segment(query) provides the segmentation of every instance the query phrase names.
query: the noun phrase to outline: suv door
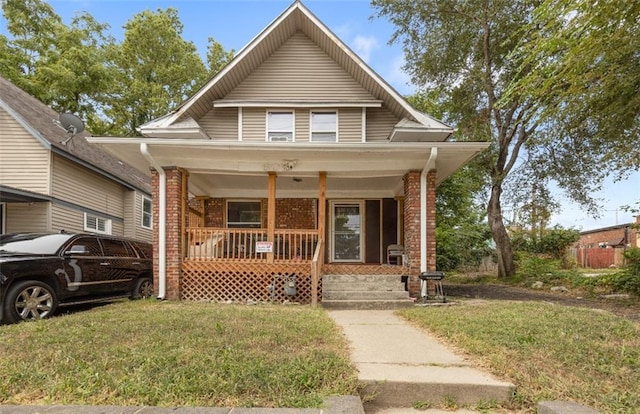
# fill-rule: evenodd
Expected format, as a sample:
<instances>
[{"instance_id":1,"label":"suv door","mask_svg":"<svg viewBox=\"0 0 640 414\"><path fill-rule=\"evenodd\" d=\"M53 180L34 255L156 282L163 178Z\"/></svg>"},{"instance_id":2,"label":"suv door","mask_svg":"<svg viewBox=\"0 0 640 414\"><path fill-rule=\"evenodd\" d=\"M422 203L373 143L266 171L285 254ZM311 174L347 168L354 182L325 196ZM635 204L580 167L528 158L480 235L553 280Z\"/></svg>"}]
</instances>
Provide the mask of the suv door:
<instances>
[{"instance_id":1,"label":"suv door","mask_svg":"<svg viewBox=\"0 0 640 414\"><path fill-rule=\"evenodd\" d=\"M104 251L105 273L103 277L105 289L112 293L132 292L139 272L139 268L140 261L132 247L126 241L122 240L107 238L100 238Z\"/></svg>"},{"instance_id":2,"label":"suv door","mask_svg":"<svg viewBox=\"0 0 640 414\"><path fill-rule=\"evenodd\" d=\"M103 273L102 264L102 258L103 254L101 246L97 238L90 236L81 236L73 241L65 247L62 253L64 260L64 270L57 270L56 274L61 282L62 289L61 296L67 297L76 296L88 296L97 293L100 289L100 282Z\"/></svg>"}]
</instances>

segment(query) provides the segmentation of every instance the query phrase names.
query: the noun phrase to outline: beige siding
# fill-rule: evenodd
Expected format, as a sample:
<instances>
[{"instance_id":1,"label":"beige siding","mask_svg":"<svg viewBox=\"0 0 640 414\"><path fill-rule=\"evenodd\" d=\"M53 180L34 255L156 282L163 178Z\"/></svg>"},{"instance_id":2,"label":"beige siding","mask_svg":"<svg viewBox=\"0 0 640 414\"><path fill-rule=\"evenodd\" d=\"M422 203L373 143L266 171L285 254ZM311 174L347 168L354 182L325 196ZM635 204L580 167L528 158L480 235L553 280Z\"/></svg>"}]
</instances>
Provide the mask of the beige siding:
<instances>
[{"instance_id":1,"label":"beige siding","mask_svg":"<svg viewBox=\"0 0 640 414\"><path fill-rule=\"evenodd\" d=\"M12 117L4 110L0 108L0 184L16 188L49 195L50 152L35 138Z\"/></svg>"},{"instance_id":2,"label":"beige siding","mask_svg":"<svg viewBox=\"0 0 640 414\"><path fill-rule=\"evenodd\" d=\"M84 213L78 210L69 208L56 204L52 204L52 231L57 231L64 230L68 232L84 232Z\"/></svg>"},{"instance_id":3,"label":"beige siding","mask_svg":"<svg viewBox=\"0 0 640 414\"><path fill-rule=\"evenodd\" d=\"M135 219L134 220L133 227L136 233L128 237L139 240L149 242L153 242L153 230L142 227L143 198L144 198L143 194L135 192L135 201L134 210L133 210ZM125 224L125 228L128 226Z\"/></svg>"},{"instance_id":4,"label":"beige siding","mask_svg":"<svg viewBox=\"0 0 640 414\"><path fill-rule=\"evenodd\" d=\"M6 203L6 225L5 230L7 233L20 232L46 232L51 231L49 224L49 217L50 205L47 201L40 203Z\"/></svg>"},{"instance_id":5,"label":"beige siding","mask_svg":"<svg viewBox=\"0 0 640 414\"><path fill-rule=\"evenodd\" d=\"M56 232L63 230L70 232L84 232L84 212L74 208L70 208L59 204L52 204L52 231ZM111 234L117 236L124 236L124 223L120 220L115 220L111 219ZM89 215L93 215L90 211Z\"/></svg>"},{"instance_id":6,"label":"beige siding","mask_svg":"<svg viewBox=\"0 0 640 414\"><path fill-rule=\"evenodd\" d=\"M264 142L266 138L266 110L263 108L243 108L243 133L242 131L243 141Z\"/></svg>"},{"instance_id":7,"label":"beige siding","mask_svg":"<svg viewBox=\"0 0 640 414\"><path fill-rule=\"evenodd\" d=\"M388 138L393 128L399 121L391 112L384 108L367 108L366 123L366 138L367 142L384 141Z\"/></svg>"},{"instance_id":8,"label":"beige siding","mask_svg":"<svg viewBox=\"0 0 640 414\"><path fill-rule=\"evenodd\" d=\"M122 218L124 214L124 188L120 185L109 180L92 171L71 162L58 156L54 156L53 163L52 195L56 198L107 214Z\"/></svg>"},{"instance_id":9,"label":"beige siding","mask_svg":"<svg viewBox=\"0 0 640 414\"><path fill-rule=\"evenodd\" d=\"M295 131L295 136L296 142L310 142L310 118L311 110L297 110L295 120L296 120Z\"/></svg>"},{"instance_id":10,"label":"beige siding","mask_svg":"<svg viewBox=\"0 0 640 414\"><path fill-rule=\"evenodd\" d=\"M375 99L370 93L357 82L340 66L317 46L314 42L300 31L290 38L237 87L228 94L224 99L303 99L350 100Z\"/></svg>"},{"instance_id":11,"label":"beige siding","mask_svg":"<svg viewBox=\"0 0 640 414\"><path fill-rule=\"evenodd\" d=\"M238 108L215 108L211 110L203 117L199 121L200 126L202 127L213 140L238 140Z\"/></svg>"},{"instance_id":12,"label":"beige siding","mask_svg":"<svg viewBox=\"0 0 640 414\"><path fill-rule=\"evenodd\" d=\"M339 141L351 143L358 142L362 142L362 108L346 108L341 110L338 112L339 134Z\"/></svg>"},{"instance_id":13,"label":"beige siding","mask_svg":"<svg viewBox=\"0 0 640 414\"><path fill-rule=\"evenodd\" d=\"M124 204L124 237L135 238L136 232L136 223L135 219L136 215L136 191L125 191L123 200Z\"/></svg>"}]
</instances>

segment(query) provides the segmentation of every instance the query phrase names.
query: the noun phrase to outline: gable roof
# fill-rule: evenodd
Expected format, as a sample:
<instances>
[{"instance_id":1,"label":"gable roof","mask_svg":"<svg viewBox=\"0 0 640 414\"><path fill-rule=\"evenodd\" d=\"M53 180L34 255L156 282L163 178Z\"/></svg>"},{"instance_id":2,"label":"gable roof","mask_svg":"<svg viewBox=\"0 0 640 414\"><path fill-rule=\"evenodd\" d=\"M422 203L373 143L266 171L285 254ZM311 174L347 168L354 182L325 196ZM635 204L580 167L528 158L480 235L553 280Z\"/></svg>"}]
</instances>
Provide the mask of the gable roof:
<instances>
[{"instance_id":1,"label":"gable roof","mask_svg":"<svg viewBox=\"0 0 640 414\"><path fill-rule=\"evenodd\" d=\"M91 135L85 132L77 133L65 146L62 142L69 138L68 133L61 127L56 124L59 114L36 98L30 95L6 79L0 76L0 107L6 111L47 149L75 163L90 169L133 190L138 190L151 195L151 186L148 176L131 166L115 158L94 144L89 143L85 138Z\"/></svg>"},{"instance_id":2,"label":"gable roof","mask_svg":"<svg viewBox=\"0 0 640 414\"><path fill-rule=\"evenodd\" d=\"M176 123L199 119L212 109L214 101L221 100L253 72L295 33L301 31L320 47L326 54L336 62L372 95L383 102L387 109L402 121L390 139L405 140L415 132L430 132L436 134L434 141L443 141L453 132L453 128L415 109L396 91L305 7L301 2L296 1L237 53L234 59L218 73L195 94L171 113L141 126L140 130L143 135L154 135L178 128L185 132L184 126L177 127ZM206 137L205 133L195 126L190 133L198 137Z\"/></svg>"}]
</instances>

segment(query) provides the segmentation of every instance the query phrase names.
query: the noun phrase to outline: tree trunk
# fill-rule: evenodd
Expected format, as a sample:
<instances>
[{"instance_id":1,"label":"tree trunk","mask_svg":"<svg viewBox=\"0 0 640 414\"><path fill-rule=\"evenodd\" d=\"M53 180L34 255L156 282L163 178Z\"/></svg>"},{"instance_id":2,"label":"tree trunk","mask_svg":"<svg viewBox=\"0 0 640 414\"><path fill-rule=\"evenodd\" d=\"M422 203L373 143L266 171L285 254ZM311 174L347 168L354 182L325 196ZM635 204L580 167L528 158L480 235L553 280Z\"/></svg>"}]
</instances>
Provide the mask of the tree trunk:
<instances>
[{"instance_id":1,"label":"tree trunk","mask_svg":"<svg viewBox=\"0 0 640 414\"><path fill-rule=\"evenodd\" d=\"M489 226L495 242L498 260L498 278L507 278L515 275L515 266L513 258L513 253L511 241L504 225L500 200L502 189L500 184L494 184L491 190L491 194L487 209Z\"/></svg>"}]
</instances>

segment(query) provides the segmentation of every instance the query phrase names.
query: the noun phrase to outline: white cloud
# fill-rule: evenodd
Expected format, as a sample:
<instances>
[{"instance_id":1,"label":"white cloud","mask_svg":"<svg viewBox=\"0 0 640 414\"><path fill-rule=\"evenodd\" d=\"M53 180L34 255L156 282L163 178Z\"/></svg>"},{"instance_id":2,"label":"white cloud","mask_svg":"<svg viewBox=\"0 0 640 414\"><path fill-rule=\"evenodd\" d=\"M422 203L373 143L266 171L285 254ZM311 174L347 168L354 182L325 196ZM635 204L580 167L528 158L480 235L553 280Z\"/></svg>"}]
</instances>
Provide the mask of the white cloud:
<instances>
[{"instance_id":1,"label":"white cloud","mask_svg":"<svg viewBox=\"0 0 640 414\"><path fill-rule=\"evenodd\" d=\"M365 62L369 62L372 50L379 48L379 43L377 39L373 36L368 36L358 35L354 38L353 43L354 50Z\"/></svg>"}]
</instances>

